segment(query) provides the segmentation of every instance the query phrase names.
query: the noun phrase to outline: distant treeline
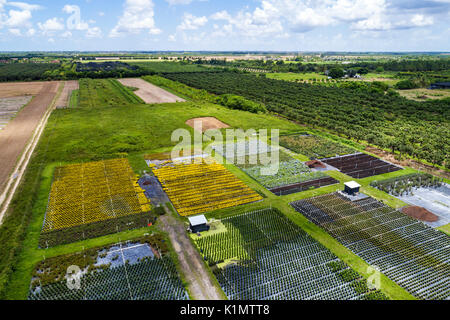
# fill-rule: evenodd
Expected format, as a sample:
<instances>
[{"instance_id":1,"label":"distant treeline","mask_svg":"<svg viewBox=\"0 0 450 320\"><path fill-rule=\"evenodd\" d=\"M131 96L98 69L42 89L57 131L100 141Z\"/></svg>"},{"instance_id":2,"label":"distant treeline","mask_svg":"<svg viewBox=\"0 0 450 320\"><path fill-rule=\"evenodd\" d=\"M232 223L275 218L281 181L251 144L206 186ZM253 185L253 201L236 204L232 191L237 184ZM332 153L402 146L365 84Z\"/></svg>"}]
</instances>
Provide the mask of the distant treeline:
<instances>
[{"instance_id":1,"label":"distant treeline","mask_svg":"<svg viewBox=\"0 0 450 320\"><path fill-rule=\"evenodd\" d=\"M32 81L43 80L46 72L51 71L57 70L60 66L59 64L55 64L19 63L13 64L0 64L0 82L17 81Z\"/></svg>"},{"instance_id":2,"label":"distant treeline","mask_svg":"<svg viewBox=\"0 0 450 320\"><path fill-rule=\"evenodd\" d=\"M334 63L327 63L323 64L298 62L296 63L287 63L283 61L243 60L231 62L217 59L208 61L206 60L199 60L194 63L199 64L236 68L252 68L277 72L292 72L296 73L303 72L315 72L322 73L333 68L340 67L348 69L356 69L365 73L376 71L379 72L387 71L404 72L410 72L441 71L450 69L450 59L444 59L402 60L398 61L396 60L385 62L364 62L350 63L345 65Z\"/></svg>"},{"instance_id":3,"label":"distant treeline","mask_svg":"<svg viewBox=\"0 0 450 320\"><path fill-rule=\"evenodd\" d=\"M22 63L0 64L0 82L15 81L59 80L74 80L86 78L96 79L138 77L163 73L178 72L203 72L224 71L221 69L201 66L179 62L150 62L126 63L119 61L105 62L71 63L50 64L44 63L40 64L32 63Z\"/></svg>"}]
</instances>

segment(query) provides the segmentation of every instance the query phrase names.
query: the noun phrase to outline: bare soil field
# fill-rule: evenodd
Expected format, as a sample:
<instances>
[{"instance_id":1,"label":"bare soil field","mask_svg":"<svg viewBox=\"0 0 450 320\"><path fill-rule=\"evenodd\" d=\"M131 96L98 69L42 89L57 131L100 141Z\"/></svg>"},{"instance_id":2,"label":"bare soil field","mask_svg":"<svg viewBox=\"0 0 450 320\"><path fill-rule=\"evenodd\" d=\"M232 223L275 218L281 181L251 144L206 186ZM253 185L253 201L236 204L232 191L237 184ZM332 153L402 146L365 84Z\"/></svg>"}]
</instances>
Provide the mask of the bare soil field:
<instances>
[{"instance_id":1,"label":"bare soil field","mask_svg":"<svg viewBox=\"0 0 450 320\"><path fill-rule=\"evenodd\" d=\"M204 132L211 129L215 129L230 128L230 126L213 117L205 117L201 118L197 118L191 119L186 122L186 124L193 128L196 121L198 121L202 123L202 131Z\"/></svg>"},{"instance_id":2,"label":"bare soil field","mask_svg":"<svg viewBox=\"0 0 450 320\"><path fill-rule=\"evenodd\" d=\"M19 157L30 140L34 132L49 106L53 101L58 90L59 82L48 82L46 83L41 83L41 90L36 96L8 125L5 129L0 132L0 164L0 191L2 191L11 173L14 168ZM31 90L35 90L34 86ZM30 93L30 90L25 93Z\"/></svg>"},{"instance_id":3,"label":"bare soil field","mask_svg":"<svg viewBox=\"0 0 450 320\"><path fill-rule=\"evenodd\" d=\"M29 103L33 96L20 96L22 97L0 98L0 130L4 129L7 124L17 113L22 107Z\"/></svg>"},{"instance_id":4,"label":"bare soil field","mask_svg":"<svg viewBox=\"0 0 450 320\"><path fill-rule=\"evenodd\" d=\"M69 103L69 100L73 91L79 89L79 82L75 80L76 81L65 81L64 86L64 88L56 104L56 108L67 108Z\"/></svg>"},{"instance_id":5,"label":"bare soil field","mask_svg":"<svg viewBox=\"0 0 450 320\"><path fill-rule=\"evenodd\" d=\"M5 83L0 83L0 98L6 98L22 96L29 95L36 95L40 93L45 83L46 82L9 82Z\"/></svg>"},{"instance_id":6,"label":"bare soil field","mask_svg":"<svg viewBox=\"0 0 450 320\"><path fill-rule=\"evenodd\" d=\"M418 206L410 206L402 209L402 212L408 215L409 216L421 221L430 222L434 222L438 221L439 217L435 215L426 209Z\"/></svg>"},{"instance_id":7,"label":"bare soil field","mask_svg":"<svg viewBox=\"0 0 450 320\"><path fill-rule=\"evenodd\" d=\"M185 100L176 96L175 95L148 82L142 79L136 78L130 78L126 79L121 79L117 80L124 86L138 88L138 90L134 92L137 96L141 98L145 103L149 104L170 103L181 102L185 102Z\"/></svg>"}]
</instances>

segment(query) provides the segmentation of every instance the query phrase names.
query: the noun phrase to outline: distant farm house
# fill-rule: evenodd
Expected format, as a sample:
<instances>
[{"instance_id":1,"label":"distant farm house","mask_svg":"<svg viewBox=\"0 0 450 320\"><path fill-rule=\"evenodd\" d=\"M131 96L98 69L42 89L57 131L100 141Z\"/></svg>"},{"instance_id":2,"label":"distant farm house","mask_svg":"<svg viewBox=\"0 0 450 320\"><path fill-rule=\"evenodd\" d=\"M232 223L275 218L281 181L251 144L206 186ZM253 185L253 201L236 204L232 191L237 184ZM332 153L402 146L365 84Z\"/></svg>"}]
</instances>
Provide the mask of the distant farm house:
<instances>
[{"instance_id":1,"label":"distant farm house","mask_svg":"<svg viewBox=\"0 0 450 320\"><path fill-rule=\"evenodd\" d=\"M450 89L450 82L439 82L441 83L437 83L431 84L430 89Z\"/></svg>"}]
</instances>

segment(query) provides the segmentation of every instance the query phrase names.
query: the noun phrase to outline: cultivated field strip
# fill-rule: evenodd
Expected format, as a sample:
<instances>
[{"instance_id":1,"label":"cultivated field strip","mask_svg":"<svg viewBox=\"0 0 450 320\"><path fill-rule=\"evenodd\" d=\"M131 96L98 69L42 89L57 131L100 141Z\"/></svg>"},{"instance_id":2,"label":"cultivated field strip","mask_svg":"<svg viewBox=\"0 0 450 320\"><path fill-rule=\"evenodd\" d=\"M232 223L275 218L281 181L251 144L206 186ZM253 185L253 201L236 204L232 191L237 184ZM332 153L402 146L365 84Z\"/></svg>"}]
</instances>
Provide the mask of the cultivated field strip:
<instances>
[{"instance_id":1,"label":"cultivated field strip","mask_svg":"<svg viewBox=\"0 0 450 320\"><path fill-rule=\"evenodd\" d=\"M270 209L266 209L221 220L227 231L210 235L206 234L194 240L204 258L210 265L217 265L213 271L222 288L230 300L264 300L287 299L291 300L310 299L318 300L377 299L385 298L379 291L370 292L364 280L334 255L330 251L277 211Z\"/></svg>"},{"instance_id":2,"label":"cultivated field strip","mask_svg":"<svg viewBox=\"0 0 450 320\"><path fill-rule=\"evenodd\" d=\"M64 88L56 103L56 108L59 109L63 108L67 108L69 104L69 101L74 90L79 90L79 82L77 81L65 81L64 86Z\"/></svg>"},{"instance_id":3,"label":"cultivated field strip","mask_svg":"<svg viewBox=\"0 0 450 320\"><path fill-rule=\"evenodd\" d=\"M314 136L306 134L297 134L295 135L289 135L280 137L280 145L290 150L299 154L305 155L311 159L315 159L328 158L333 157L337 155L343 155L352 154L356 152L356 150L318 136Z\"/></svg>"},{"instance_id":4,"label":"cultivated field strip","mask_svg":"<svg viewBox=\"0 0 450 320\"><path fill-rule=\"evenodd\" d=\"M153 172L160 182L172 203L181 216L187 216L249 203L262 200L261 196L247 186L223 166L211 161L202 161L202 163L174 163L169 161L160 167L153 167Z\"/></svg>"},{"instance_id":5,"label":"cultivated field strip","mask_svg":"<svg viewBox=\"0 0 450 320\"><path fill-rule=\"evenodd\" d=\"M304 215L310 220L324 229L349 249L370 264L377 267L385 274L418 298L427 299L448 299L450 295L450 237L445 234L435 230L416 220L371 198L353 203L336 193L295 202L291 204L296 210Z\"/></svg>"},{"instance_id":6,"label":"cultivated field strip","mask_svg":"<svg viewBox=\"0 0 450 320\"><path fill-rule=\"evenodd\" d=\"M374 157L366 154L361 153L359 154L325 159L321 160L328 165L335 167L345 174L351 176L352 178L359 179L401 170L402 168Z\"/></svg>"},{"instance_id":7,"label":"cultivated field strip","mask_svg":"<svg viewBox=\"0 0 450 320\"><path fill-rule=\"evenodd\" d=\"M136 184L136 178L126 158L58 167L55 172L47 211L43 228L43 232L47 232L119 217L126 215L138 214L142 212L149 212L151 208L142 191Z\"/></svg>"},{"instance_id":8,"label":"cultivated field strip","mask_svg":"<svg viewBox=\"0 0 450 320\"><path fill-rule=\"evenodd\" d=\"M29 292L29 300L184 300L189 298L178 275L175 265L169 256L158 258L153 255L146 244L134 245L130 247L119 244L116 249L108 251L108 256L114 256L113 261L109 260L107 264L98 264L89 266L84 269L79 281L78 289L70 289L66 279L55 282L49 281L43 276L44 285L41 284L40 279L35 279ZM76 259L71 258L75 264Z\"/></svg>"}]
</instances>

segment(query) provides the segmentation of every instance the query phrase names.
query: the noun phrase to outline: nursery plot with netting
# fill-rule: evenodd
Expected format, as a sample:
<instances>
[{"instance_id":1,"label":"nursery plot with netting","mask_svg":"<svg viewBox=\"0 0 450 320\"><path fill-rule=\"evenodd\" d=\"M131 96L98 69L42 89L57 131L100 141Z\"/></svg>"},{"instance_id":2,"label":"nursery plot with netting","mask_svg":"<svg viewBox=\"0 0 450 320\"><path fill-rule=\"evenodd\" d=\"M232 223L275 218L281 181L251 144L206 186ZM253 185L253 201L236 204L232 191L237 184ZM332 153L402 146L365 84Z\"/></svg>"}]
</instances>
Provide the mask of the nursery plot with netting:
<instances>
[{"instance_id":1,"label":"nursery plot with netting","mask_svg":"<svg viewBox=\"0 0 450 320\"><path fill-rule=\"evenodd\" d=\"M45 260L38 264L34 273L29 294L29 300L183 300L188 299L187 293L180 279L174 263L166 253L166 249L160 239L149 237L136 242L120 243L104 248L91 249L84 252ZM78 280L74 275L67 271L70 266L78 266L80 271ZM158 243L164 247L159 249Z\"/></svg>"},{"instance_id":2,"label":"nursery plot with netting","mask_svg":"<svg viewBox=\"0 0 450 320\"><path fill-rule=\"evenodd\" d=\"M72 233L83 234L82 239L101 235L94 232L99 229L106 230L113 228L112 232L116 232L129 225L128 229L141 226L145 226L149 223L151 207L148 199L140 187L127 159L115 159L103 161L69 165L56 168L45 219L41 235L41 245L48 246L62 243ZM82 240L75 238L68 241Z\"/></svg>"},{"instance_id":3,"label":"nursery plot with netting","mask_svg":"<svg viewBox=\"0 0 450 320\"><path fill-rule=\"evenodd\" d=\"M297 211L322 228L353 252L359 256L372 266L377 266L387 276L417 297L423 299L450 299L450 236L435 230L422 223L372 198L351 202L339 193L334 193L291 203Z\"/></svg>"},{"instance_id":4,"label":"nursery plot with netting","mask_svg":"<svg viewBox=\"0 0 450 320\"><path fill-rule=\"evenodd\" d=\"M402 170L402 168L385 161L363 153L358 154L345 156L327 159L323 159L322 162L323 162L338 169L342 172L356 179L360 179L364 178L397 171Z\"/></svg>"},{"instance_id":5,"label":"nursery plot with netting","mask_svg":"<svg viewBox=\"0 0 450 320\"><path fill-rule=\"evenodd\" d=\"M402 176L380 181L373 181L370 185L392 195L407 203L420 208L424 208L433 214L437 216L437 221L424 221L430 226L436 228L450 223L450 208L448 204L450 203L450 185L445 183L442 179L433 176L429 174L418 173Z\"/></svg>"},{"instance_id":6,"label":"nursery plot with netting","mask_svg":"<svg viewBox=\"0 0 450 320\"><path fill-rule=\"evenodd\" d=\"M197 160L191 159L186 162L168 160L159 164L151 163L152 170L177 211L182 216L186 216L204 213L210 211L251 203L263 199L260 195L251 189L230 172L222 165L217 163L211 158L205 158L199 157Z\"/></svg>"},{"instance_id":7,"label":"nursery plot with netting","mask_svg":"<svg viewBox=\"0 0 450 320\"><path fill-rule=\"evenodd\" d=\"M321 137L317 136L310 135L304 134L299 134L297 135L288 135L280 137L280 145L286 148L299 154L305 155L311 159L318 159L334 157L334 156L352 154L356 152L356 150L351 148Z\"/></svg>"},{"instance_id":8,"label":"nursery plot with netting","mask_svg":"<svg viewBox=\"0 0 450 320\"><path fill-rule=\"evenodd\" d=\"M201 237L193 236L195 243L204 259L212 268L214 274L228 298L234 300L266 300L285 299L296 300L305 299L328 300L363 299L387 299L381 292L369 290L366 281L329 251L286 217L276 210L272 209L266 209L258 211L235 216L220 221L224 226L221 232L203 233Z\"/></svg>"},{"instance_id":9,"label":"nursery plot with netting","mask_svg":"<svg viewBox=\"0 0 450 320\"><path fill-rule=\"evenodd\" d=\"M276 195L286 195L338 183L339 182L320 171L313 170L302 162L293 158L285 152L279 151L277 158L271 158L272 152L277 149L260 141L259 143L255 140L239 142L223 147L223 150L231 149L235 151L234 158L228 156L227 160L232 162L251 177ZM267 152L266 157L271 160L270 164L263 164L261 155ZM222 151L222 147L217 149L220 154ZM227 155L224 150L223 155Z\"/></svg>"}]
</instances>

